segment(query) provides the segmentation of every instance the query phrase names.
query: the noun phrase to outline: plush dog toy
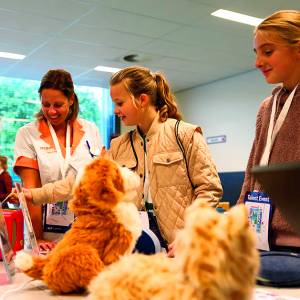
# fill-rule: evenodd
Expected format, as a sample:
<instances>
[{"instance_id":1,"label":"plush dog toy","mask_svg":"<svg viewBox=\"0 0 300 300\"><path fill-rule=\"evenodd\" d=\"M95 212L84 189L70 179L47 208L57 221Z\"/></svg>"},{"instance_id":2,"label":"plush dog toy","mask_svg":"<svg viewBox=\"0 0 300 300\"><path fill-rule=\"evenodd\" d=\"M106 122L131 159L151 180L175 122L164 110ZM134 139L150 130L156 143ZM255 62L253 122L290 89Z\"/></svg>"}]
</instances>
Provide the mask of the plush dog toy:
<instances>
[{"instance_id":1,"label":"plush dog toy","mask_svg":"<svg viewBox=\"0 0 300 300\"><path fill-rule=\"evenodd\" d=\"M140 182L139 177L128 169L119 167L115 162L105 158L98 158L86 167L80 180L75 189L73 198L69 203L69 208L75 213L76 218L70 229L48 256L33 257L24 252L18 252L16 259L16 266L34 279L42 279L50 289L57 293L67 293L80 291L85 289L93 277L97 275L106 266L118 260L122 255L131 253L134 248L137 238L141 235L142 226L139 214L134 204L127 202L133 195Z\"/></svg>"},{"instance_id":2,"label":"plush dog toy","mask_svg":"<svg viewBox=\"0 0 300 300\"><path fill-rule=\"evenodd\" d=\"M218 213L212 208L195 201L186 211L185 227L179 234L176 240L176 255L173 260L162 254L148 256L137 254L122 257L119 261L111 265L94 279L89 286L90 295L87 300L144 300L148 299L156 300L252 300L252 289L255 283L255 277L258 270L258 255L255 245L255 235L249 227L246 208L242 205L236 206L226 215Z\"/></svg>"}]
</instances>

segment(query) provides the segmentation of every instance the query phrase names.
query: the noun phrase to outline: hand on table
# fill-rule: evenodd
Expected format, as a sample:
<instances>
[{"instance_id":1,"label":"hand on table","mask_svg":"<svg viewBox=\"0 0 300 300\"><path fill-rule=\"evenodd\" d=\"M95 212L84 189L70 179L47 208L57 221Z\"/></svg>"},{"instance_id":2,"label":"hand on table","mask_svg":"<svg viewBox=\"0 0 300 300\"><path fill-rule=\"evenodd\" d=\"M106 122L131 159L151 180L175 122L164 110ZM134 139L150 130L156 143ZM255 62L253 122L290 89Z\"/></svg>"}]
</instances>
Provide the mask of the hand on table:
<instances>
[{"instance_id":1,"label":"hand on table","mask_svg":"<svg viewBox=\"0 0 300 300\"><path fill-rule=\"evenodd\" d=\"M38 239L40 240L37 240L40 252L45 252L43 253L51 251L56 245L56 243L52 241L44 240Z\"/></svg>"}]
</instances>

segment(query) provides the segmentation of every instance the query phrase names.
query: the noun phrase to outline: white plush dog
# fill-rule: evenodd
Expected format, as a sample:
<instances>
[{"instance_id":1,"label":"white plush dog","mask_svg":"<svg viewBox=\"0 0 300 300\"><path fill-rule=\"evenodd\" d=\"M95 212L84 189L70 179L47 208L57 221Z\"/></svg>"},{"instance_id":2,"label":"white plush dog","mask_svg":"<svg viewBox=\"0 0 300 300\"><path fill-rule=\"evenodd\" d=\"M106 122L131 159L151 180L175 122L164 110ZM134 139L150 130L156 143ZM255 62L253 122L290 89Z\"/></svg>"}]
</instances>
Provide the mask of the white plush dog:
<instances>
[{"instance_id":1,"label":"white plush dog","mask_svg":"<svg viewBox=\"0 0 300 300\"><path fill-rule=\"evenodd\" d=\"M176 249L176 257L171 259L162 254L147 256L140 254L135 254L124 257L119 261L109 266L94 279L89 287L90 294L87 299L91 300L172 300L249 300L252 296L252 290L255 284L255 279L258 269L259 261L255 243L255 235L249 227L246 208L242 205L236 206L226 215L218 213L212 208L198 202L194 202L191 207L187 209L185 227L178 235Z\"/></svg>"}]
</instances>

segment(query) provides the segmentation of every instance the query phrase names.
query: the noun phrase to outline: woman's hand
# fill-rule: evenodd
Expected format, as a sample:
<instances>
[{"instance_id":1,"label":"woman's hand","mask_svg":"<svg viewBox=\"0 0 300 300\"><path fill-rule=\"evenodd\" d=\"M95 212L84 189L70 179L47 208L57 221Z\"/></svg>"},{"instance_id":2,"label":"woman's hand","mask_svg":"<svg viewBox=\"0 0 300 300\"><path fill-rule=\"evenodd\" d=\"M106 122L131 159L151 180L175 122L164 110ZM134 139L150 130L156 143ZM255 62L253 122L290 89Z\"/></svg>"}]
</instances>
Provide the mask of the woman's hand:
<instances>
[{"instance_id":1,"label":"woman's hand","mask_svg":"<svg viewBox=\"0 0 300 300\"><path fill-rule=\"evenodd\" d=\"M2 204L6 202L7 202L18 205L19 204L19 200L16 192L15 189L12 189L11 193L2 201Z\"/></svg>"},{"instance_id":2,"label":"woman's hand","mask_svg":"<svg viewBox=\"0 0 300 300\"><path fill-rule=\"evenodd\" d=\"M52 250L56 245L56 243L52 241L44 240L37 240L39 248L39 251L43 253L46 253Z\"/></svg>"},{"instance_id":3,"label":"woman's hand","mask_svg":"<svg viewBox=\"0 0 300 300\"><path fill-rule=\"evenodd\" d=\"M13 204L19 204L19 201L17 193L16 188L13 188L11 193L8 198L7 201ZM23 188L22 189L23 193L25 197L26 201L32 203L33 197L32 199L32 194L30 190L31 189Z\"/></svg>"}]
</instances>

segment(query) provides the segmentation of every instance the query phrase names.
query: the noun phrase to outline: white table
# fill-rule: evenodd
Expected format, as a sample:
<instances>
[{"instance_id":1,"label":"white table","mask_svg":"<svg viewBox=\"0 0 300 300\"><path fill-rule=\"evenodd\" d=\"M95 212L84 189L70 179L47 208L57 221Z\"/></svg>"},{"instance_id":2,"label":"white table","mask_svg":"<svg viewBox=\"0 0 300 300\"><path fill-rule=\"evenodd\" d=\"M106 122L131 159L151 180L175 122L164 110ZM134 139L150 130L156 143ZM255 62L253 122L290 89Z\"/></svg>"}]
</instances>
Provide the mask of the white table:
<instances>
[{"instance_id":1,"label":"white table","mask_svg":"<svg viewBox=\"0 0 300 300\"><path fill-rule=\"evenodd\" d=\"M13 283L6 285L0 285L0 300L77 300L84 299L87 295L78 295L74 294L70 295L56 295L51 292L41 281L31 281L31 278L21 273L17 273L13 278ZM281 289L258 286L256 289L256 297L254 297L255 300L266 299L282 300L284 296L294 297L300 299L300 288L294 289L289 289L285 288ZM279 295L282 297L277 297L261 298L264 293Z\"/></svg>"},{"instance_id":2,"label":"white table","mask_svg":"<svg viewBox=\"0 0 300 300\"><path fill-rule=\"evenodd\" d=\"M75 295L77 294L69 295L58 295L54 294L44 285L42 281L32 281L31 278L22 273L18 273L14 276L11 284L4 285L0 285L0 300L64 300L78 300L83 298L87 295Z\"/></svg>"}]
</instances>

